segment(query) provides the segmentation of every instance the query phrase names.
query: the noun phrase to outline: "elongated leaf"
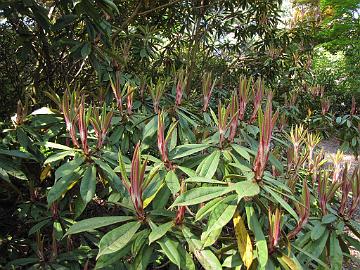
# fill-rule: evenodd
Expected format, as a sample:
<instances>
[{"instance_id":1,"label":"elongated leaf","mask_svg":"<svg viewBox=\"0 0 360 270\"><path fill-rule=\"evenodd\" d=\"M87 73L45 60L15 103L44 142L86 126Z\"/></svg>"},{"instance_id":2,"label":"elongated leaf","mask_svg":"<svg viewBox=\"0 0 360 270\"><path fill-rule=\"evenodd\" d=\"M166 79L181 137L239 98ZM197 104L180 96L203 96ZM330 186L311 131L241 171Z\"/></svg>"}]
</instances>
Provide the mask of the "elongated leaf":
<instances>
[{"instance_id":1,"label":"elongated leaf","mask_svg":"<svg viewBox=\"0 0 360 270\"><path fill-rule=\"evenodd\" d=\"M122 222L128 221L133 219L133 217L129 216L106 216L104 217L95 217L83 220L80 221L71 226L67 231L65 235L77 234L78 233L95 230L95 229L103 227Z\"/></svg>"},{"instance_id":2,"label":"elongated leaf","mask_svg":"<svg viewBox=\"0 0 360 270\"><path fill-rule=\"evenodd\" d=\"M265 186L264 185L264 189L279 203L280 203L281 206L297 220L299 219L298 215L296 213L288 203L280 196L274 191L272 189Z\"/></svg>"},{"instance_id":3,"label":"elongated leaf","mask_svg":"<svg viewBox=\"0 0 360 270\"><path fill-rule=\"evenodd\" d=\"M222 201L222 198L215 198L209 202L204 206L198 210L195 221L201 220L202 219L212 212L215 207Z\"/></svg>"},{"instance_id":4,"label":"elongated leaf","mask_svg":"<svg viewBox=\"0 0 360 270\"><path fill-rule=\"evenodd\" d=\"M335 221L336 219L337 221L337 217L335 215L331 214L326 214L328 215L323 216L321 222L324 224L329 224Z\"/></svg>"},{"instance_id":5,"label":"elongated leaf","mask_svg":"<svg viewBox=\"0 0 360 270\"><path fill-rule=\"evenodd\" d=\"M150 264L153 252L153 250L154 250L152 246L143 246L141 250L137 253L134 254L137 254L135 258L133 264L132 262L133 269L140 270L144 270L149 269L148 266Z\"/></svg>"},{"instance_id":6,"label":"elongated leaf","mask_svg":"<svg viewBox=\"0 0 360 270\"><path fill-rule=\"evenodd\" d=\"M325 268L323 269L328 269L328 266L322 261L308 252L306 250L299 247L295 245L290 245L293 247L299 251L300 251L302 255L306 255L307 256L318 263L322 266Z\"/></svg>"},{"instance_id":7,"label":"elongated leaf","mask_svg":"<svg viewBox=\"0 0 360 270\"><path fill-rule=\"evenodd\" d=\"M253 251L251 239L249 235L245 226L245 224L239 212L237 210L233 218L233 222L235 231L235 235L237 240L238 249L242 260L247 268L248 269L249 269L252 263L253 259Z\"/></svg>"},{"instance_id":8,"label":"elongated leaf","mask_svg":"<svg viewBox=\"0 0 360 270\"><path fill-rule=\"evenodd\" d=\"M8 174L4 169L0 167L0 178L10 183L10 179Z\"/></svg>"},{"instance_id":9,"label":"elongated leaf","mask_svg":"<svg viewBox=\"0 0 360 270\"><path fill-rule=\"evenodd\" d=\"M283 267L284 269L297 270L302 270L301 264L300 266L293 258L292 258L288 256L283 253L280 253L280 254L277 258L279 262Z\"/></svg>"},{"instance_id":10,"label":"elongated leaf","mask_svg":"<svg viewBox=\"0 0 360 270\"><path fill-rule=\"evenodd\" d=\"M42 228L48 224L50 224L50 218L48 218L46 219L41 221L36 224L29 230L28 234L29 236L38 231Z\"/></svg>"},{"instance_id":11,"label":"elongated leaf","mask_svg":"<svg viewBox=\"0 0 360 270\"><path fill-rule=\"evenodd\" d=\"M174 150L170 152L170 159L178 159L184 157L189 156L193 154L201 151L211 146L207 144L186 144L174 148Z\"/></svg>"},{"instance_id":12,"label":"elongated leaf","mask_svg":"<svg viewBox=\"0 0 360 270\"><path fill-rule=\"evenodd\" d=\"M343 258L343 254L340 246L339 241L337 238L337 236L336 232L332 232L330 236L330 255L331 269L342 269Z\"/></svg>"},{"instance_id":13,"label":"elongated leaf","mask_svg":"<svg viewBox=\"0 0 360 270\"><path fill-rule=\"evenodd\" d=\"M50 190L48 193L47 197L47 201L49 205L62 196L62 194L66 192L71 185L77 181L80 177L79 173L78 172L75 172L68 174L58 180Z\"/></svg>"},{"instance_id":14,"label":"elongated leaf","mask_svg":"<svg viewBox=\"0 0 360 270\"><path fill-rule=\"evenodd\" d=\"M215 255L208 249L202 249L202 244L200 240L193 234L191 232L188 228L184 226L182 229L183 234L189 246L190 250L195 256L205 270L219 270L223 269L219 261Z\"/></svg>"},{"instance_id":15,"label":"elongated leaf","mask_svg":"<svg viewBox=\"0 0 360 270\"><path fill-rule=\"evenodd\" d=\"M311 231L311 238L312 240L316 240L320 238L325 231L326 230L326 226L322 224L320 222L316 224Z\"/></svg>"},{"instance_id":16,"label":"elongated leaf","mask_svg":"<svg viewBox=\"0 0 360 270\"><path fill-rule=\"evenodd\" d=\"M0 158L0 168L2 169L2 173L1 174L4 178L4 180L7 180L9 175L22 180L27 180L27 177L23 171L21 171L17 164L12 161L8 159L4 159Z\"/></svg>"},{"instance_id":17,"label":"elongated leaf","mask_svg":"<svg viewBox=\"0 0 360 270\"><path fill-rule=\"evenodd\" d=\"M63 165L58 168L55 172L55 180L57 181L60 177L64 177L71 174L83 164L85 160L85 157L81 156L79 157L78 157L73 160L63 164Z\"/></svg>"},{"instance_id":18,"label":"elongated leaf","mask_svg":"<svg viewBox=\"0 0 360 270\"><path fill-rule=\"evenodd\" d=\"M245 208L247 217L248 225L250 229L254 233L255 237L256 244L257 256L259 263L262 268L265 268L266 265L268 260L268 254L267 243L263 232L260 224L257 217L254 209L252 205L248 203L247 203Z\"/></svg>"},{"instance_id":19,"label":"elongated leaf","mask_svg":"<svg viewBox=\"0 0 360 270\"><path fill-rule=\"evenodd\" d=\"M250 162L251 157L250 156L247 148L244 147L236 144L232 144L231 147L241 156L249 162Z\"/></svg>"},{"instance_id":20,"label":"elongated leaf","mask_svg":"<svg viewBox=\"0 0 360 270\"><path fill-rule=\"evenodd\" d=\"M284 169L282 164L281 161L279 161L271 152L269 156L269 161L279 172L283 172Z\"/></svg>"},{"instance_id":21,"label":"elongated leaf","mask_svg":"<svg viewBox=\"0 0 360 270\"><path fill-rule=\"evenodd\" d=\"M195 177L197 176L195 171L191 169L186 167L178 166L177 168L181 170L182 172L186 174L190 177Z\"/></svg>"},{"instance_id":22,"label":"elongated leaf","mask_svg":"<svg viewBox=\"0 0 360 270\"><path fill-rule=\"evenodd\" d=\"M17 150L6 150L0 149L0 154L6 155L11 157L15 157L27 159L31 159L36 160L35 156L34 158L30 153Z\"/></svg>"},{"instance_id":23,"label":"elongated leaf","mask_svg":"<svg viewBox=\"0 0 360 270\"><path fill-rule=\"evenodd\" d=\"M238 201L239 201L244 197L251 197L256 195L259 194L260 190L260 189L257 183L256 183L251 180L252 181L245 181L239 182L234 185L235 190L238 195Z\"/></svg>"},{"instance_id":24,"label":"elongated leaf","mask_svg":"<svg viewBox=\"0 0 360 270\"><path fill-rule=\"evenodd\" d=\"M220 234L222 228L231 220L234 215L237 205L236 200L236 196L233 195L226 198L215 207L211 213L209 219L206 230L202 233L201 238L202 243L204 244L208 242L205 246L213 244L213 241L208 241L208 238L211 237L211 234L218 230ZM211 239L215 241L217 239Z\"/></svg>"},{"instance_id":25,"label":"elongated leaf","mask_svg":"<svg viewBox=\"0 0 360 270\"><path fill-rule=\"evenodd\" d=\"M85 171L85 172L82 179L80 187L80 193L82 198L85 203L86 204L91 201L95 193L96 185L96 167L94 166L89 166Z\"/></svg>"},{"instance_id":26,"label":"elongated leaf","mask_svg":"<svg viewBox=\"0 0 360 270\"><path fill-rule=\"evenodd\" d=\"M72 151L65 151L54 154L50 156L45 160L44 164L52 163L53 162L64 159L67 156L74 156L74 151L70 150Z\"/></svg>"},{"instance_id":27,"label":"elongated leaf","mask_svg":"<svg viewBox=\"0 0 360 270\"><path fill-rule=\"evenodd\" d=\"M166 175L165 180L167 186L170 190L173 195L180 191L180 185L179 180L176 174L173 170L169 170Z\"/></svg>"},{"instance_id":28,"label":"elongated leaf","mask_svg":"<svg viewBox=\"0 0 360 270\"><path fill-rule=\"evenodd\" d=\"M221 154L220 150L217 150L203 160L198 167L198 168L196 171L198 174L200 176L211 179L214 175L217 169L220 159L220 154Z\"/></svg>"},{"instance_id":29,"label":"elongated leaf","mask_svg":"<svg viewBox=\"0 0 360 270\"><path fill-rule=\"evenodd\" d=\"M143 207L144 209L154 200L157 195L162 189L164 187L165 183L160 183L154 193L152 193L149 197L145 197L144 195L145 200L144 198Z\"/></svg>"},{"instance_id":30,"label":"elongated leaf","mask_svg":"<svg viewBox=\"0 0 360 270\"><path fill-rule=\"evenodd\" d=\"M326 230L325 231L319 239L315 241L310 241L304 248L304 250L311 254L312 256L311 259L313 259L312 257L319 258L319 257L322 253L323 252L327 242L329 236L329 232L330 231ZM304 255L306 253L298 255L298 258L300 262L301 262L307 259L306 258Z\"/></svg>"},{"instance_id":31,"label":"elongated leaf","mask_svg":"<svg viewBox=\"0 0 360 270\"><path fill-rule=\"evenodd\" d=\"M106 254L110 254L122 249L123 248L128 244L141 225L139 222L135 221L136 222L130 222L123 225L115 229L114 229L103 236L99 243L99 252L97 256L97 258L101 257L101 256Z\"/></svg>"},{"instance_id":32,"label":"elongated leaf","mask_svg":"<svg viewBox=\"0 0 360 270\"><path fill-rule=\"evenodd\" d=\"M51 142L38 142L40 143L36 143L36 144L45 146L46 147L58 149L62 150L73 151L82 151L80 150L74 149L67 146Z\"/></svg>"},{"instance_id":33,"label":"elongated leaf","mask_svg":"<svg viewBox=\"0 0 360 270\"><path fill-rule=\"evenodd\" d=\"M204 177L191 177L185 180L185 182L204 183L215 184L227 185L228 183L221 181L217 180Z\"/></svg>"},{"instance_id":34,"label":"elongated leaf","mask_svg":"<svg viewBox=\"0 0 360 270\"><path fill-rule=\"evenodd\" d=\"M110 183L113 188L122 195L125 196L127 193L125 186L123 184L120 179L116 174L112 168L106 163L98 159L95 159L95 163L99 166L104 173L106 177L106 178Z\"/></svg>"},{"instance_id":35,"label":"elongated leaf","mask_svg":"<svg viewBox=\"0 0 360 270\"><path fill-rule=\"evenodd\" d=\"M234 269L239 269L235 267L241 267L243 263L241 259L241 258L238 253L234 253L236 254L227 257L224 261L222 265L224 267Z\"/></svg>"},{"instance_id":36,"label":"elongated leaf","mask_svg":"<svg viewBox=\"0 0 360 270\"><path fill-rule=\"evenodd\" d=\"M175 264L180 268L178 269L191 270L195 270L195 265L192 260L190 256L186 251L180 244L180 243L171 239L167 237L163 237L162 239L158 241L162 249L171 262Z\"/></svg>"},{"instance_id":37,"label":"elongated leaf","mask_svg":"<svg viewBox=\"0 0 360 270\"><path fill-rule=\"evenodd\" d=\"M97 260L95 269L107 269L106 266L113 264L113 266L112 268L108 267L111 269L116 269L116 267L119 267L119 262L121 258L122 258L129 253L131 249L131 245L126 245L125 247L121 249L116 252L109 254L103 255Z\"/></svg>"},{"instance_id":38,"label":"elongated leaf","mask_svg":"<svg viewBox=\"0 0 360 270\"><path fill-rule=\"evenodd\" d=\"M152 229L151 233L149 235L149 244L159 239L165 235L174 225L174 222L172 221L165 223L158 226L154 225L150 225Z\"/></svg>"},{"instance_id":39,"label":"elongated leaf","mask_svg":"<svg viewBox=\"0 0 360 270\"><path fill-rule=\"evenodd\" d=\"M221 234L222 229L218 229L214 230L209 234L201 238L201 242L203 243L203 247L208 247L212 245L217 241ZM204 234L203 232L202 237Z\"/></svg>"},{"instance_id":40,"label":"elongated leaf","mask_svg":"<svg viewBox=\"0 0 360 270\"><path fill-rule=\"evenodd\" d=\"M157 124L158 118L158 117L156 114L145 126L143 132L143 140L144 140L148 137L150 137L156 133L157 131L158 122Z\"/></svg>"},{"instance_id":41,"label":"elongated leaf","mask_svg":"<svg viewBox=\"0 0 360 270\"><path fill-rule=\"evenodd\" d=\"M177 198L173 204L172 207L177 206L192 205L207 201L233 191L234 190L230 187L198 187L200 188L195 188L188 191L182 194L178 197Z\"/></svg>"},{"instance_id":42,"label":"elongated leaf","mask_svg":"<svg viewBox=\"0 0 360 270\"><path fill-rule=\"evenodd\" d=\"M39 262L39 258L37 257L29 257L27 258L22 258L10 261L8 264L9 268L7 269L11 269L10 266L24 266L28 264L33 264L34 267L34 264Z\"/></svg>"}]
</instances>

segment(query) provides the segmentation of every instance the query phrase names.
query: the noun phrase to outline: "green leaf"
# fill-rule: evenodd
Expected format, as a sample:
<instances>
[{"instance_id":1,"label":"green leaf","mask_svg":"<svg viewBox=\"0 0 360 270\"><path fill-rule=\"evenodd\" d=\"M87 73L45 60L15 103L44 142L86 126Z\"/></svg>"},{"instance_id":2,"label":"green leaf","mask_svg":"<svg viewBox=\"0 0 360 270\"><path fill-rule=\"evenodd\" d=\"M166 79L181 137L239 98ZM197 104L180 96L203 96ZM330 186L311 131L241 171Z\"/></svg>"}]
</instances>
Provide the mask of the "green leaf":
<instances>
[{"instance_id":1,"label":"green leaf","mask_svg":"<svg viewBox=\"0 0 360 270\"><path fill-rule=\"evenodd\" d=\"M90 55L92 48L90 43L89 42L85 42L85 43L81 49L81 54L82 58L85 58Z\"/></svg>"},{"instance_id":2,"label":"green leaf","mask_svg":"<svg viewBox=\"0 0 360 270\"><path fill-rule=\"evenodd\" d=\"M89 166L86 170L83 176L80 187L80 193L82 198L85 203L86 204L91 201L95 193L96 185L96 167L94 166Z\"/></svg>"},{"instance_id":3,"label":"green leaf","mask_svg":"<svg viewBox=\"0 0 360 270\"><path fill-rule=\"evenodd\" d=\"M326 229L326 226L322 224L320 222L316 224L311 231L311 238L312 240L316 240L320 238L322 236Z\"/></svg>"},{"instance_id":4,"label":"green leaf","mask_svg":"<svg viewBox=\"0 0 360 270\"><path fill-rule=\"evenodd\" d=\"M297 261L295 257L291 257L283 253L279 252L277 259L280 264L283 268L283 269L296 270L302 270L302 268L298 261Z\"/></svg>"},{"instance_id":5,"label":"green leaf","mask_svg":"<svg viewBox=\"0 0 360 270\"><path fill-rule=\"evenodd\" d=\"M148 269L148 265L150 264L152 257L153 251L153 247L151 246L143 246L142 248L137 254L132 264L133 268L132 269L140 270L144 270Z\"/></svg>"},{"instance_id":6,"label":"green leaf","mask_svg":"<svg viewBox=\"0 0 360 270\"><path fill-rule=\"evenodd\" d=\"M36 143L36 144L44 146L49 148L53 148L62 150L73 151L82 151L80 150L74 149L67 146L51 142L40 142Z\"/></svg>"},{"instance_id":7,"label":"green leaf","mask_svg":"<svg viewBox=\"0 0 360 270\"><path fill-rule=\"evenodd\" d=\"M213 184L228 185L228 183L226 182L221 181L208 178L204 177L198 177L194 176L196 177L191 177L185 180L185 182L190 183L206 183Z\"/></svg>"},{"instance_id":8,"label":"green leaf","mask_svg":"<svg viewBox=\"0 0 360 270\"><path fill-rule=\"evenodd\" d=\"M101 0L106 3L106 5L110 7L113 11L114 10L119 14L120 14L119 10L115 3L111 0Z\"/></svg>"},{"instance_id":9,"label":"green leaf","mask_svg":"<svg viewBox=\"0 0 360 270\"><path fill-rule=\"evenodd\" d=\"M239 267L243 265L241 258L238 252L233 255L227 257L224 261L221 267L230 268L234 269L235 267Z\"/></svg>"},{"instance_id":10,"label":"green leaf","mask_svg":"<svg viewBox=\"0 0 360 270\"><path fill-rule=\"evenodd\" d=\"M65 151L54 154L50 156L45 160L44 165L60 160L64 159L67 156L74 156L74 151L70 150L71 151Z\"/></svg>"},{"instance_id":11,"label":"green leaf","mask_svg":"<svg viewBox=\"0 0 360 270\"><path fill-rule=\"evenodd\" d=\"M322 261L316 257L315 257L310 253L306 251L306 250L292 244L291 246L298 250L303 254L307 256L318 263L322 266L325 268L323 269L328 269L328 266Z\"/></svg>"},{"instance_id":12,"label":"green leaf","mask_svg":"<svg viewBox=\"0 0 360 270\"><path fill-rule=\"evenodd\" d=\"M241 156L249 162L250 162L251 157L250 156L248 152L247 148L244 147L236 144L232 144L231 147Z\"/></svg>"},{"instance_id":13,"label":"green leaf","mask_svg":"<svg viewBox=\"0 0 360 270\"><path fill-rule=\"evenodd\" d=\"M208 249L204 249L203 250L201 241L193 234L191 232L187 227L183 226L182 229L183 234L189 246L190 251L194 254L197 259L205 270L221 270L222 268L221 264L217 258L213 253L213 252Z\"/></svg>"},{"instance_id":14,"label":"green leaf","mask_svg":"<svg viewBox=\"0 0 360 270\"><path fill-rule=\"evenodd\" d=\"M165 223L158 226L154 225L156 224L150 223L150 225L152 230L149 236L149 244L159 239L165 235L174 225L174 222L172 221Z\"/></svg>"},{"instance_id":15,"label":"green leaf","mask_svg":"<svg viewBox=\"0 0 360 270\"><path fill-rule=\"evenodd\" d=\"M201 151L211 146L207 144L185 144L183 145L182 145L175 147L173 151L171 151L169 155L170 157L170 159L178 159L184 157L189 156L193 154Z\"/></svg>"},{"instance_id":16,"label":"green leaf","mask_svg":"<svg viewBox=\"0 0 360 270\"><path fill-rule=\"evenodd\" d=\"M108 254L110 254L120 250L126 246L130 241L141 225L142 224L137 221L133 221L135 222L130 222L123 225L117 228L112 230L103 236L99 243L99 252L97 256L97 259L103 255Z\"/></svg>"},{"instance_id":17,"label":"green leaf","mask_svg":"<svg viewBox=\"0 0 360 270\"><path fill-rule=\"evenodd\" d=\"M10 261L7 266L8 266L8 269L13 269L9 266L24 266L30 264L34 264L39 262L39 258L37 257L30 257L26 258L22 258Z\"/></svg>"},{"instance_id":18,"label":"green leaf","mask_svg":"<svg viewBox=\"0 0 360 270\"><path fill-rule=\"evenodd\" d=\"M5 181L11 182L7 180L9 175L22 180L27 180L27 177L24 172L20 170L16 163L11 160L7 159L1 159L0 157L0 168L2 169L2 173L1 174Z\"/></svg>"},{"instance_id":19,"label":"green leaf","mask_svg":"<svg viewBox=\"0 0 360 270\"><path fill-rule=\"evenodd\" d=\"M266 191L286 210L297 220L299 219L298 215L296 213L288 203L280 196L274 191L270 188L266 186L264 186L264 190Z\"/></svg>"},{"instance_id":20,"label":"green leaf","mask_svg":"<svg viewBox=\"0 0 360 270\"><path fill-rule=\"evenodd\" d=\"M204 244L208 241L207 245L211 245L217 239L211 239L214 240L209 242L208 239L214 231L216 231L220 230L231 220L234 215L235 211L237 207L236 196L230 196L226 198L215 207L211 213L209 217L209 219L206 230L202 233L201 238L202 243Z\"/></svg>"},{"instance_id":21,"label":"green leaf","mask_svg":"<svg viewBox=\"0 0 360 270\"><path fill-rule=\"evenodd\" d=\"M333 214L328 214L322 217L322 221L320 221L324 224L329 224L337 220L337 217Z\"/></svg>"},{"instance_id":22,"label":"green leaf","mask_svg":"<svg viewBox=\"0 0 360 270\"><path fill-rule=\"evenodd\" d=\"M133 217L129 216L106 216L102 217L95 217L83 220L80 221L71 226L67 231L65 235L77 234L77 233L90 231L94 230L98 228L108 226L117 223L128 221L133 219Z\"/></svg>"},{"instance_id":23,"label":"green leaf","mask_svg":"<svg viewBox=\"0 0 360 270\"><path fill-rule=\"evenodd\" d=\"M195 188L188 191L182 194L178 197L176 199L172 206L172 207L177 206L192 205L207 201L233 191L233 188L229 187L198 187L200 188Z\"/></svg>"},{"instance_id":24,"label":"green leaf","mask_svg":"<svg viewBox=\"0 0 360 270\"><path fill-rule=\"evenodd\" d=\"M141 231L137 233L136 233L132 240L131 249L131 253L133 254L137 254L147 241L150 233L150 229L145 229Z\"/></svg>"},{"instance_id":25,"label":"green leaf","mask_svg":"<svg viewBox=\"0 0 360 270\"><path fill-rule=\"evenodd\" d=\"M63 236L63 230L61 225L59 221L57 220L53 222L53 230L55 237L57 241L60 241Z\"/></svg>"},{"instance_id":26,"label":"green leaf","mask_svg":"<svg viewBox=\"0 0 360 270\"><path fill-rule=\"evenodd\" d=\"M158 117L156 114L145 126L143 132L143 141L145 141L149 138L153 136L157 131L158 123Z\"/></svg>"},{"instance_id":27,"label":"green leaf","mask_svg":"<svg viewBox=\"0 0 360 270\"><path fill-rule=\"evenodd\" d=\"M125 187L120 179L116 174L112 168L106 163L98 159L95 159L95 163L99 166L104 173L106 178L114 189L122 195L125 196L127 193Z\"/></svg>"},{"instance_id":28,"label":"green leaf","mask_svg":"<svg viewBox=\"0 0 360 270\"><path fill-rule=\"evenodd\" d=\"M177 169L179 169L184 173L190 177L195 177L197 176L195 171L189 168L181 166L178 166Z\"/></svg>"},{"instance_id":29,"label":"green leaf","mask_svg":"<svg viewBox=\"0 0 360 270\"><path fill-rule=\"evenodd\" d=\"M336 232L332 232L330 236L330 257L331 269L342 269L343 259L343 254L340 246L339 241L337 238Z\"/></svg>"},{"instance_id":30,"label":"green leaf","mask_svg":"<svg viewBox=\"0 0 360 270\"><path fill-rule=\"evenodd\" d=\"M269 156L269 161L279 172L283 172L284 169L282 164L281 161L279 161L271 152Z\"/></svg>"},{"instance_id":31,"label":"green leaf","mask_svg":"<svg viewBox=\"0 0 360 270\"><path fill-rule=\"evenodd\" d=\"M212 233L205 236L201 235L201 241L203 245L203 247L208 247L212 245L217 241L221 234L222 229L217 229L210 232Z\"/></svg>"},{"instance_id":32,"label":"green leaf","mask_svg":"<svg viewBox=\"0 0 360 270\"><path fill-rule=\"evenodd\" d=\"M41 221L36 224L31 228L30 229L28 233L29 236L38 231L42 228L48 224L50 224L50 220L51 220L50 218L46 218L46 219Z\"/></svg>"},{"instance_id":33,"label":"green leaf","mask_svg":"<svg viewBox=\"0 0 360 270\"><path fill-rule=\"evenodd\" d=\"M131 246L132 245L128 245L114 253L108 254L102 256L97 260L95 269L117 269L118 265L120 259L127 255L130 252ZM107 268L105 267L112 264L116 264L116 267L114 266L115 267L110 268L110 267Z\"/></svg>"},{"instance_id":34,"label":"green leaf","mask_svg":"<svg viewBox=\"0 0 360 270\"><path fill-rule=\"evenodd\" d=\"M199 165L196 171L196 173L200 176L207 178L212 178L216 172L220 159L220 154L221 154L220 150L216 150L202 161Z\"/></svg>"},{"instance_id":35,"label":"green leaf","mask_svg":"<svg viewBox=\"0 0 360 270\"><path fill-rule=\"evenodd\" d=\"M57 181L60 177L64 177L71 174L83 164L85 160L85 158L84 156L80 156L75 158L71 161L65 163L58 168L55 172L55 180Z\"/></svg>"},{"instance_id":36,"label":"green leaf","mask_svg":"<svg viewBox=\"0 0 360 270\"><path fill-rule=\"evenodd\" d=\"M53 31L57 31L62 29L63 28L71 24L78 18L77 15L71 14L66 14L64 15L58 19L57 20L55 24L53 26Z\"/></svg>"},{"instance_id":37,"label":"green leaf","mask_svg":"<svg viewBox=\"0 0 360 270\"><path fill-rule=\"evenodd\" d=\"M4 169L0 167L0 178L10 183L10 179L8 174Z\"/></svg>"},{"instance_id":38,"label":"green leaf","mask_svg":"<svg viewBox=\"0 0 360 270\"><path fill-rule=\"evenodd\" d=\"M256 244L257 256L259 263L262 268L265 268L266 265L268 260L268 254L267 243L263 232L260 224L257 217L254 209L252 205L248 203L247 203L245 207L249 229L254 233L255 237Z\"/></svg>"},{"instance_id":39,"label":"green leaf","mask_svg":"<svg viewBox=\"0 0 360 270\"><path fill-rule=\"evenodd\" d=\"M6 155L8 156L22 158L27 159L31 159L36 160L30 153L17 150L6 150L0 149L0 154Z\"/></svg>"},{"instance_id":40,"label":"green leaf","mask_svg":"<svg viewBox=\"0 0 360 270\"><path fill-rule=\"evenodd\" d=\"M166 175L165 180L167 186L170 190L173 195L180 191L180 185L179 180L176 174L173 170L169 170Z\"/></svg>"},{"instance_id":41,"label":"green leaf","mask_svg":"<svg viewBox=\"0 0 360 270\"><path fill-rule=\"evenodd\" d=\"M206 204L204 205L206 206L201 207L196 214L195 221L201 220L202 219L212 212L215 207L222 201L222 198L220 197L212 200Z\"/></svg>"},{"instance_id":42,"label":"green leaf","mask_svg":"<svg viewBox=\"0 0 360 270\"><path fill-rule=\"evenodd\" d=\"M251 197L256 195L260 193L260 189L257 183L256 183L251 180L247 181L245 181L239 182L234 185L235 190L238 195L238 201L239 201L244 197Z\"/></svg>"},{"instance_id":43,"label":"green leaf","mask_svg":"<svg viewBox=\"0 0 360 270\"><path fill-rule=\"evenodd\" d=\"M73 182L77 181L80 177L79 173L78 172L74 172L69 174L68 174L61 178L53 185L48 193L47 197L47 201L49 205L62 196L62 194L66 192L68 188Z\"/></svg>"},{"instance_id":44,"label":"green leaf","mask_svg":"<svg viewBox=\"0 0 360 270\"><path fill-rule=\"evenodd\" d=\"M189 270L195 270L195 265L190 256L186 251L181 245L180 243L171 239L167 237L163 237L163 238L158 241L158 242L165 254L169 259L172 263L176 264L180 269Z\"/></svg>"},{"instance_id":45,"label":"green leaf","mask_svg":"<svg viewBox=\"0 0 360 270\"><path fill-rule=\"evenodd\" d=\"M329 232L330 231L326 230L325 231L319 239L315 241L310 241L303 249L312 255L311 259L313 259L312 257L318 258L322 253L323 252L326 245L327 239L328 241ZM302 254L301 253L298 257L298 258L300 262L304 260L305 258L306 257Z\"/></svg>"}]
</instances>

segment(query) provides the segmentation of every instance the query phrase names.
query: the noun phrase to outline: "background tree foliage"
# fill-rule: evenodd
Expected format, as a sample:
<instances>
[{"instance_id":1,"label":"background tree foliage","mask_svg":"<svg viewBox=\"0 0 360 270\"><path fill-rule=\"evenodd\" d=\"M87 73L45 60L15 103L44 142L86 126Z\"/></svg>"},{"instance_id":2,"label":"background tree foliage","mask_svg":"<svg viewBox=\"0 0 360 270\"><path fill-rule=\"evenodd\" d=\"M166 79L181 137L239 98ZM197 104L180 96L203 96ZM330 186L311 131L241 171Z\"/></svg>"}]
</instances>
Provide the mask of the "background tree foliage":
<instances>
[{"instance_id":1,"label":"background tree foliage","mask_svg":"<svg viewBox=\"0 0 360 270\"><path fill-rule=\"evenodd\" d=\"M77 84L81 87L94 88L95 85L102 85L105 91L108 87L109 74L121 69L123 75L134 80L138 85L141 81L172 74L173 70L181 67L187 70L189 74L187 93L192 93L204 70L212 71L222 84L230 86L239 73L265 77L270 84L278 87L279 91L288 92L290 87L303 80L309 66L309 59L312 46L306 32L315 25L306 26L294 22L291 27L285 27L289 23L281 20L281 1L257 1L235 0L221 1L215 0L183 1L116 1L104 0L92 1L88 0L76 1L43 1L25 0L23 1L6 1L1 4L1 58L1 82L7 98L3 102L8 106L2 106L2 115L15 110L16 95L25 94L33 103L40 105L49 101L44 96L45 91L63 92L70 85Z\"/></svg>"}]
</instances>

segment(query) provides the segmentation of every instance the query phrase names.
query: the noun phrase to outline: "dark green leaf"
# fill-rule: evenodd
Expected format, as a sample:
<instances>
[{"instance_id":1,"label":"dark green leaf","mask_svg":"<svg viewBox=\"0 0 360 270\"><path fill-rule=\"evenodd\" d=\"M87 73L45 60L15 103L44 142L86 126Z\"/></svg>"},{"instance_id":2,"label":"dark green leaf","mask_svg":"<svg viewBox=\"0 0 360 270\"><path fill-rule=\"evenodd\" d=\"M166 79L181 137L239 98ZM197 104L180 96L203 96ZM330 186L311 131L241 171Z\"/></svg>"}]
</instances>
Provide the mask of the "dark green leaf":
<instances>
[{"instance_id":1,"label":"dark green leaf","mask_svg":"<svg viewBox=\"0 0 360 270\"><path fill-rule=\"evenodd\" d=\"M173 195L180 191L180 187L179 178L178 180L177 176L173 170L171 170L167 172L165 179L166 184L170 190Z\"/></svg>"},{"instance_id":2,"label":"dark green leaf","mask_svg":"<svg viewBox=\"0 0 360 270\"><path fill-rule=\"evenodd\" d=\"M101 257L102 255L109 254L113 253L120 250L126 246L130 241L141 225L141 223L134 221L135 222L130 222L123 225L117 228L112 230L103 236L99 243L99 252L97 258Z\"/></svg>"},{"instance_id":3,"label":"dark green leaf","mask_svg":"<svg viewBox=\"0 0 360 270\"><path fill-rule=\"evenodd\" d=\"M67 231L65 235L76 234L82 232L91 231L101 227L108 226L117 223L128 221L133 219L133 217L129 216L106 216L104 217L95 217L83 220L80 221L71 226Z\"/></svg>"},{"instance_id":4,"label":"dark green leaf","mask_svg":"<svg viewBox=\"0 0 360 270\"><path fill-rule=\"evenodd\" d=\"M96 185L96 167L94 166L89 166L85 171L85 172L82 179L80 187L80 193L82 198L85 203L86 204L91 201L95 193Z\"/></svg>"}]
</instances>

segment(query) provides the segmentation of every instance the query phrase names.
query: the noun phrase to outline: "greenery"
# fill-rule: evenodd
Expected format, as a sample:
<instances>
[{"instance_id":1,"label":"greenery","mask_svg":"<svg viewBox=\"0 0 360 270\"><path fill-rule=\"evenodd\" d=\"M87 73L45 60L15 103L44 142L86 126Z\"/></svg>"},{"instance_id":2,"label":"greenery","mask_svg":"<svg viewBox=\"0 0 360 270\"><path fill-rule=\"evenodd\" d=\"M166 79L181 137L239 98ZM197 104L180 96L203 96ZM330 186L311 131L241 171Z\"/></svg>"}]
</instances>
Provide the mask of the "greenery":
<instances>
[{"instance_id":1,"label":"greenery","mask_svg":"<svg viewBox=\"0 0 360 270\"><path fill-rule=\"evenodd\" d=\"M6 269L329 269L340 269L348 262L353 250L359 251L360 226L357 215L360 199L360 166L344 165L344 151L358 157L360 147L359 82L358 1L295 1L291 3L291 17L287 18L283 1L211 0L187 1L129 1L107 0L56 1L10 0L0 3L1 69L0 198L0 267ZM341 141L341 149L329 159L318 145L326 137L335 137Z\"/></svg>"}]
</instances>

